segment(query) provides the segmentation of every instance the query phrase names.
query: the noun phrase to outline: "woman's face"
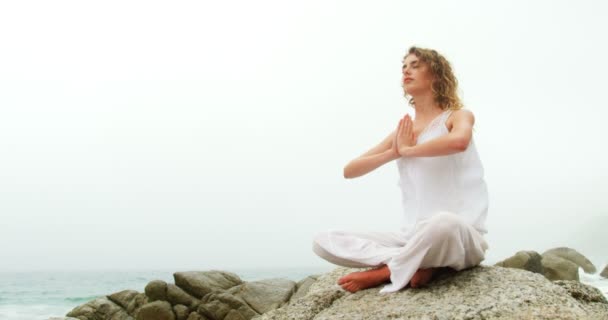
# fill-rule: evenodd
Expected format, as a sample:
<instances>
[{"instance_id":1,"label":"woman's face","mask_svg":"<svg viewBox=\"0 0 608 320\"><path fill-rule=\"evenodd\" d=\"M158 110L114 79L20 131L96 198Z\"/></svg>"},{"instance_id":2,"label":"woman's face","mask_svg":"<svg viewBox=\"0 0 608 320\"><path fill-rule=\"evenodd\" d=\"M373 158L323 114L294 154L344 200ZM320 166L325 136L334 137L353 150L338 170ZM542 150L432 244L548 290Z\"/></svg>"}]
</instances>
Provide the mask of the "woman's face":
<instances>
[{"instance_id":1,"label":"woman's face","mask_svg":"<svg viewBox=\"0 0 608 320\"><path fill-rule=\"evenodd\" d=\"M408 95L414 96L415 95L419 95L431 90L431 88L433 77L429 69L427 64L419 60L419 58L413 54L408 54L403 62L402 75L402 82L404 89Z\"/></svg>"}]
</instances>

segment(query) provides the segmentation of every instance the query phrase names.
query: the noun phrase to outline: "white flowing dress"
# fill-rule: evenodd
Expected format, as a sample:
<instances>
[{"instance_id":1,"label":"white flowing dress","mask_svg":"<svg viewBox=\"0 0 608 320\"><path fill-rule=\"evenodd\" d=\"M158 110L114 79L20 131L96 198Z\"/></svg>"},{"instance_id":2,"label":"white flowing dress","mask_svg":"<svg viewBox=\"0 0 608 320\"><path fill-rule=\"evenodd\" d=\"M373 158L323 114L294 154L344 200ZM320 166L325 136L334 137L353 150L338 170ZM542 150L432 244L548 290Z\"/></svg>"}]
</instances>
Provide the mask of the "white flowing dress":
<instances>
[{"instance_id":1,"label":"white flowing dress","mask_svg":"<svg viewBox=\"0 0 608 320\"><path fill-rule=\"evenodd\" d=\"M459 270L478 265L484 258L488 245L483 236L487 231L485 224L488 208L488 193L484 177L484 171L472 138L465 151L444 156L428 157L403 157L396 160L399 173L398 185L401 189L404 218L398 232L360 232L333 230L318 233L313 240L313 251L319 256L332 263L348 267L368 267L386 264L391 272L391 283L385 286L379 293L395 292L406 286L416 271L421 268L442 267L450 267ZM418 136L417 145L449 133L445 124L452 110L446 110L434 119Z\"/></svg>"}]
</instances>

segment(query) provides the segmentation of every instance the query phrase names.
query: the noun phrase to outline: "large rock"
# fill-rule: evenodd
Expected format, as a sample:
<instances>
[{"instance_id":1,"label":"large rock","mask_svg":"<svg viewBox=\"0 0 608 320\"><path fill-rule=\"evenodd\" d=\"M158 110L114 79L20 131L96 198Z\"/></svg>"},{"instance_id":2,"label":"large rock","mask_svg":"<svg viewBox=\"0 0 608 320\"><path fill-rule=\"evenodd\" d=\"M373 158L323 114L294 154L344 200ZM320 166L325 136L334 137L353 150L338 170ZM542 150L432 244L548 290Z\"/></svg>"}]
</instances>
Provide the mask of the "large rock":
<instances>
[{"instance_id":1,"label":"large rock","mask_svg":"<svg viewBox=\"0 0 608 320\"><path fill-rule=\"evenodd\" d=\"M124 291L117 292L107 296L109 300L115 303L125 310L129 315L134 316L141 306L146 305L149 301L147 296L134 290L122 290Z\"/></svg>"},{"instance_id":2,"label":"large rock","mask_svg":"<svg viewBox=\"0 0 608 320\"><path fill-rule=\"evenodd\" d=\"M154 280L149 282L146 286L144 290L146 295L149 299L151 302L159 300L163 301L166 300L167 283L165 281L159 280Z\"/></svg>"},{"instance_id":3,"label":"large rock","mask_svg":"<svg viewBox=\"0 0 608 320\"><path fill-rule=\"evenodd\" d=\"M200 301L199 301L190 295L179 287L173 284L167 284L167 289L166 293L167 301L174 305L180 304L187 306L192 309L196 309Z\"/></svg>"},{"instance_id":4,"label":"large rock","mask_svg":"<svg viewBox=\"0 0 608 320\"><path fill-rule=\"evenodd\" d=\"M516 268L525 270L530 271L535 273L544 274L544 269L541 262L542 258L540 254L534 251L518 251L515 255L497 263L494 265L498 266L510 268Z\"/></svg>"},{"instance_id":5,"label":"large rock","mask_svg":"<svg viewBox=\"0 0 608 320\"><path fill-rule=\"evenodd\" d=\"M242 284L241 279L236 274L223 271L211 270L213 271L202 271L178 272L174 273L175 284L193 296L199 299L209 293L213 292L224 291L235 286Z\"/></svg>"},{"instance_id":6,"label":"large rock","mask_svg":"<svg viewBox=\"0 0 608 320\"><path fill-rule=\"evenodd\" d=\"M600 276L605 277L603 278L608 278L608 265L606 265L602 272L601 271Z\"/></svg>"},{"instance_id":7,"label":"large rock","mask_svg":"<svg viewBox=\"0 0 608 320\"><path fill-rule=\"evenodd\" d=\"M255 320L306 320L355 319L380 320L389 319L468 319L472 320L495 319L608 319L608 303L599 301L596 296L590 294L592 302L584 299L578 300L565 288L546 279L543 275L512 268L479 266L471 269L443 274L423 288L417 289L407 288L395 293L379 294L380 286L357 292L353 294L342 290L336 283L338 278L357 269L338 268L320 277L311 287L307 295L296 300L292 300L284 307L269 312ZM578 284L577 288L588 288L583 284Z\"/></svg>"},{"instance_id":8,"label":"large rock","mask_svg":"<svg viewBox=\"0 0 608 320\"><path fill-rule=\"evenodd\" d=\"M559 280L553 283L562 287L574 298L580 302L583 302L590 315L589 319L608 319L605 312L608 301L599 289L591 286L585 285L577 281Z\"/></svg>"},{"instance_id":9,"label":"large rock","mask_svg":"<svg viewBox=\"0 0 608 320\"><path fill-rule=\"evenodd\" d=\"M139 293L140 292L138 292L134 290L122 290L124 291L117 292L107 296L107 298L118 305L124 309L127 309L130 303L136 298Z\"/></svg>"},{"instance_id":10,"label":"large rock","mask_svg":"<svg viewBox=\"0 0 608 320\"><path fill-rule=\"evenodd\" d=\"M544 275L550 280L574 280L579 281L578 265L570 261L555 255L550 254L544 255L541 262L542 262L544 270Z\"/></svg>"},{"instance_id":11,"label":"large rock","mask_svg":"<svg viewBox=\"0 0 608 320\"><path fill-rule=\"evenodd\" d=\"M583 255L577 251L571 248L563 247L558 247L546 251L541 255L544 257L548 255L552 255L557 256L570 261L581 267L586 273L593 274L597 272L597 270L593 263Z\"/></svg>"},{"instance_id":12,"label":"large rock","mask_svg":"<svg viewBox=\"0 0 608 320\"><path fill-rule=\"evenodd\" d=\"M134 320L125 310L115 303L105 297L101 297L88 302L85 304L75 308L65 316L89 320L102 320L106 319L119 320Z\"/></svg>"},{"instance_id":13,"label":"large rock","mask_svg":"<svg viewBox=\"0 0 608 320\"><path fill-rule=\"evenodd\" d=\"M215 293L213 292L204 296L198 309L198 313L212 319L222 319L226 320L231 318L234 319L250 319L260 314L254 310L242 299L226 292L219 292Z\"/></svg>"},{"instance_id":14,"label":"large rock","mask_svg":"<svg viewBox=\"0 0 608 320\"><path fill-rule=\"evenodd\" d=\"M296 292L292 295L291 299L296 299L300 298L304 296L308 293L309 290L311 285L318 279L319 275L312 275L303 279L298 282L296 288Z\"/></svg>"},{"instance_id":15,"label":"large rock","mask_svg":"<svg viewBox=\"0 0 608 320\"><path fill-rule=\"evenodd\" d=\"M190 313L190 309L186 306L184 305L178 304L173 306L173 311L176 317L176 320L187 320L188 317Z\"/></svg>"},{"instance_id":16,"label":"large rock","mask_svg":"<svg viewBox=\"0 0 608 320\"><path fill-rule=\"evenodd\" d=\"M228 292L242 299L253 309L258 313L261 314L277 308L287 302L295 291L296 287L296 283L294 281L283 279L266 279L266 280L247 282L235 287L231 288Z\"/></svg>"},{"instance_id":17,"label":"large rock","mask_svg":"<svg viewBox=\"0 0 608 320\"><path fill-rule=\"evenodd\" d=\"M166 301L155 301L147 304L141 307L136 316L136 320L175 320L175 315L173 312L172 306Z\"/></svg>"}]
</instances>

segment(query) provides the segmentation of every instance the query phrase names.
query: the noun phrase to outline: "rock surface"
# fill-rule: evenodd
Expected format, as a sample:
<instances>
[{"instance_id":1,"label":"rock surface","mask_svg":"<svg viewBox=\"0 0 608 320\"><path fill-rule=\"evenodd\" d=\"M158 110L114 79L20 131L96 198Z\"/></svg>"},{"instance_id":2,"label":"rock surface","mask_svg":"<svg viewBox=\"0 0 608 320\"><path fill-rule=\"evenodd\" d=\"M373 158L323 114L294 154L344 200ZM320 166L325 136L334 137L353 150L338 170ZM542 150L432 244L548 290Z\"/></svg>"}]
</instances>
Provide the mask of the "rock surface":
<instances>
[{"instance_id":1,"label":"rock surface","mask_svg":"<svg viewBox=\"0 0 608 320\"><path fill-rule=\"evenodd\" d=\"M608 278L608 265L606 265L602 272L601 271L600 276L605 277L603 278Z\"/></svg>"},{"instance_id":2,"label":"rock surface","mask_svg":"<svg viewBox=\"0 0 608 320\"><path fill-rule=\"evenodd\" d=\"M521 269L540 274L544 274L544 269L542 263L541 264L542 256L535 251L518 251L515 255L497 263L494 265L498 266L510 268L516 268Z\"/></svg>"},{"instance_id":3,"label":"rock surface","mask_svg":"<svg viewBox=\"0 0 608 320\"><path fill-rule=\"evenodd\" d=\"M133 290L124 290L93 300L73 309L68 316L83 320L101 320L105 319L120 320L247 320L286 304L297 290L301 295L305 295L313 278L309 278L299 286L294 281L283 279L270 279L258 281L244 282L234 273L213 270L201 272L178 272L174 274L175 284L169 283L159 280L152 281L147 284L143 294Z\"/></svg>"},{"instance_id":4,"label":"rock surface","mask_svg":"<svg viewBox=\"0 0 608 320\"><path fill-rule=\"evenodd\" d=\"M209 293L214 292L223 291L233 287L242 283L241 279L236 274L222 271L213 270L211 271L202 271L178 272L174 273L175 284L183 289L190 294L199 299Z\"/></svg>"},{"instance_id":5,"label":"rock surface","mask_svg":"<svg viewBox=\"0 0 608 320\"><path fill-rule=\"evenodd\" d=\"M583 255L574 249L566 247L558 247L546 251L541 255L544 257L548 255L552 255L557 256L572 262L583 269L586 273L593 274L597 272L595 265L588 259Z\"/></svg>"},{"instance_id":6,"label":"rock surface","mask_svg":"<svg viewBox=\"0 0 608 320\"><path fill-rule=\"evenodd\" d=\"M415 289L407 288L396 293L386 294L378 294L382 286L353 293L342 290L336 283L338 278L357 269L339 268L320 277L311 287L307 295L292 301L282 308L268 312L255 320L312 320L347 319L471 319L608 319L608 303L600 300L595 289L576 282L571 291L546 279L542 275L517 269L497 267L481 266L455 273L447 273L440 276L424 288ZM584 292L579 300L571 292Z\"/></svg>"},{"instance_id":7,"label":"rock surface","mask_svg":"<svg viewBox=\"0 0 608 320\"><path fill-rule=\"evenodd\" d=\"M341 267L325 274L306 277L297 283L284 279L271 279L248 282L242 280L232 273L218 271L174 273L176 285L157 280L149 282L143 294L133 290L124 290L88 302L72 310L67 316L81 320L244 320L254 319L259 320L396 319L604 319L608 319L608 302L598 289L573 281L550 281L542 275L514 268L505 268L497 266L480 266L459 272L447 272L440 274L427 287L416 289L406 288L396 293L378 294L382 286L361 291L353 294L343 290L337 283L338 278L350 272L362 270ZM537 259L533 253L517 254L524 259L512 261L526 261L523 265L530 269L537 270L537 262L529 263L530 259ZM577 266L570 261L553 255L548 255L542 259L554 259Z\"/></svg>"},{"instance_id":8,"label":"rock surface","mask_svg":"<svg viewBox=\"0 0 608 320\"><path fill-rule=\"evenodd\" d=\"M545 277L552 281L559 280L574 280L579 281L578 265L569 260L567 260L559 256L549 254L544 256L541 261L543 265Z\"/></svg>"},{"instance_id":9,"label":"rock surface","mask_svg":"<svg viewBox=\"0 0 608 320\"><path fill-rule=\"evenodd\" d=\"M242 299L256 312L260 314L265 313L271 310L279 307L289 300L295 291L296 287L296 283L294 281L283 279L266 279L268 280L255 281L242 284L231 289L228 292Z\"/></svg>"}]
</instances>

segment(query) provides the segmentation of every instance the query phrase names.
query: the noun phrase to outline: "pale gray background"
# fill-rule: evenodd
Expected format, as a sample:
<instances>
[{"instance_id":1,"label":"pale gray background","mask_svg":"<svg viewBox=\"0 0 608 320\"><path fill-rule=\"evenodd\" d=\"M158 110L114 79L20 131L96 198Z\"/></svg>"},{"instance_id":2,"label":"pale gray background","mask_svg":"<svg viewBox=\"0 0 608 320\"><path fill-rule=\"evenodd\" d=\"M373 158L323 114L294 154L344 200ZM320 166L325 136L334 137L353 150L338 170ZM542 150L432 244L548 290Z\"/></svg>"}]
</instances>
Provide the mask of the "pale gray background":
<instances>
[{"instance_id":1,"label":"pale gray background","mask_svg":"<svg viewBox=\"0 0 608 320\"><path fill-rule=\"evenodd\" d=\"M463 101L476 116L475 140L485 169L490 198L487 264L523 249L542 251L555 246L571 246L590 256L599 267L608 262L606 249L608 222L608 160L605 123L608 115L605 90L608 65L606 5L600 1L217 1L13 1L0 3L0 270L97 269L184 269L330 266L311 252L311 239L316 232L330 228L396 231L401 213L397 168L393 162L357 180L344 180L342 166L386 137L408 108L400 86L401 59L410 45L435 48L450 60L460 82Z\"/></svg>"}]
</instances>

